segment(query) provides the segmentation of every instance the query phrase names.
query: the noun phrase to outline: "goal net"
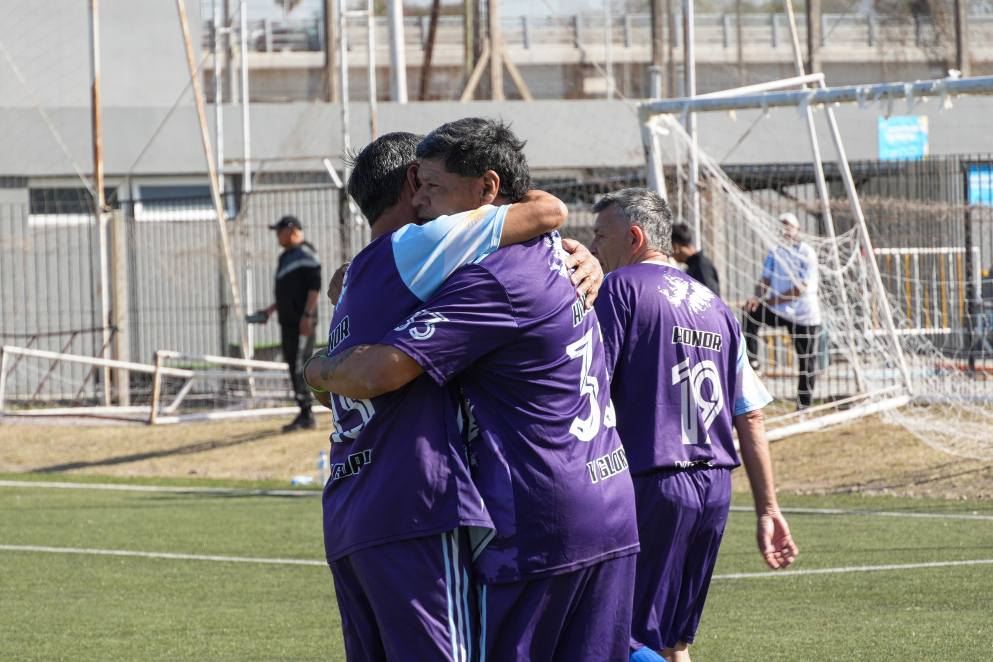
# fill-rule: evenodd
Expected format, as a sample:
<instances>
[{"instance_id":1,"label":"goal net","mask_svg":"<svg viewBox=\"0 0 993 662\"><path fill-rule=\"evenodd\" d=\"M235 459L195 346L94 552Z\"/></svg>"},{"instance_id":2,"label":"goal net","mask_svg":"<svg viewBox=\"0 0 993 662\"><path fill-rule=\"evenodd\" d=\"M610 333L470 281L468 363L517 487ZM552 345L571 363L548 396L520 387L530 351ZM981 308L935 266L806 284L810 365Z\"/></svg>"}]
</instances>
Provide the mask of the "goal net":
<instances>
[{"instance_id":1,"label":"goal net","mask_svg":"<svg viewBox=\"0 0 993 662\"><path fill-rule=\"evenodd\" d=\"M801 221L800 241L814 249L818 265L817 298L822 316L812 352L813 407L795 412L800 363L793 339L785 328L760 326L756 335L759 372L780 407L767 421L770 438L779 438L876 413L901 425L930 446L957 455L976 458L993 458L993 380L986 364L972 365L942 349L948 345L940 339L954 332L972 336L972 330L950 327L948 311L968 304L961 274L962 250L952 248L874 249L852 221L847 199L830 201L837 235L832 239L820 224L821 203L800 201L784 188L762 194L741 189L715 160L697 148L699 174L694 188L690 176L691 139L675 117L665 114L651 116L646 125L665 168L665 187L675 220L700 229L699 245L719 270L722 298L739 314L761 278L765 259L771 250L794 251L777 216L789 210ZM787 267L788 277L796 285L803 285L799 272ZM935 278L938 263L947 271L948 278ZM694 218L694 195L698 196L699 220Z\"/></svg>"}]
</instances>

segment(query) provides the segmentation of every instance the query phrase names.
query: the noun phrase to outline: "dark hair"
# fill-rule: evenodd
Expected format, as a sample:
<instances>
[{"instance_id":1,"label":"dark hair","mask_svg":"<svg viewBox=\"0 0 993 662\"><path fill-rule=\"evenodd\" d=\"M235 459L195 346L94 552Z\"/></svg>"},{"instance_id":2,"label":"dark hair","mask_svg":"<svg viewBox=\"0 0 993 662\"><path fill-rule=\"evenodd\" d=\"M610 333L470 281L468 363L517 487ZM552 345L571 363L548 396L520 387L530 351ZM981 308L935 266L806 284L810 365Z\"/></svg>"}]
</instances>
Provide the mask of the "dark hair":
<instances>
[{"instance_id":1,"label":"dark hair","mask_svg":"<svg viewBox=\"0 0 993 662\"><path fill-rule=\"evenodd\" d=\"M593 212L598 213L611 206L615 206L620 217L634 225L641 227L644 232L648 248L657 250L667 255L672 255L672 213L665 200L655 192L646 188L630 188L607 194L593 205Z\"/></svg>"},{"instance_id":2,"label":"dark hair","mask_svg":"<svg viewBox=\"0 0 993 662\"><path fill-rule=\"evenodd\" d=\"M678 244L684 246L693 246L693 232L689 225L685 223L680 223L672 226L671 237L672 244Z\"/></svg>"},{"instance_id":3,"label":"dark hair","mask_svg":"<svg viewBox=\"0 0 993 662\"><path fill-rule=\"evenodd\" d=\"M379 137L356 155L348 155L345 160L352 169L347 185L348 193L359 206L363 214L372 226L384 212L398 203L407 175L408 168L416 163L416 152L417 146L424 136L403 132L394 132Z\"/></svg>"},{"instance_id":4,"label":"dark hair","mask_svg":"<svg viewBox=\"0 0 993 662\"><path fill-rule=\"evenodd\" d=\"M487 118L465 118L441 126L430 133L417 147L417 159L435 159L443 161L445 169L449 172L468 177L479 177L489 170L496 172L500 179L499 193L512 203L519 202L532 187L532 181L523 149L526 143L517 138L506 121Z\"/></svg>"}]
</instances>

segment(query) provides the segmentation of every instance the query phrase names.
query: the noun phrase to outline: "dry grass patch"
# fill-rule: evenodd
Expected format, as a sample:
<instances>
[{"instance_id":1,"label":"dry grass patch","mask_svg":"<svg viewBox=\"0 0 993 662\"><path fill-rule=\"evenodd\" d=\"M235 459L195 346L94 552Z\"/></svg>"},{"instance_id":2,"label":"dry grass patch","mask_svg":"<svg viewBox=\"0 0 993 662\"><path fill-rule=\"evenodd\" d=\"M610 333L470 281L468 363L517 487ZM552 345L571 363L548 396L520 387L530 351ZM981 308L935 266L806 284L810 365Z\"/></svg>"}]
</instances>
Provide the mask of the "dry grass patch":
<instances>
[{"instance_id":1,"label":"dry grass patch","mask_svg":"<svg viewBox=\"0 0 993 662\"><path fill-rule=\"evenodd\" d=\"M780 492L799 494L837 494L860 493L867 495L884 495L968 499L993 499L993 461L980 461L956 457L931 448L903 428L886 424L873 416L842 427L795 436L772 444L771 451ZM748 485L744 471L735 471L734 476L734 491L748 491Z\"/></svg>"},{"instance_id":2,"label":"dry grass patch","mask_svg":"<svg viewBox=\"0 0 993 662\"><path fill-rule=\"evenodd\" d=\"M25 473L29 472L104 475L128 477L203 477L252 480L287 480L298 474L316 475L318 453L329 445L330 418L321 416L318 430L282 434L281 429L289 420L284 418L250 421L174 425L150 427L146 425L68 426L45 424L0 424L0 472Z\"/></svg>"}]
</instances>

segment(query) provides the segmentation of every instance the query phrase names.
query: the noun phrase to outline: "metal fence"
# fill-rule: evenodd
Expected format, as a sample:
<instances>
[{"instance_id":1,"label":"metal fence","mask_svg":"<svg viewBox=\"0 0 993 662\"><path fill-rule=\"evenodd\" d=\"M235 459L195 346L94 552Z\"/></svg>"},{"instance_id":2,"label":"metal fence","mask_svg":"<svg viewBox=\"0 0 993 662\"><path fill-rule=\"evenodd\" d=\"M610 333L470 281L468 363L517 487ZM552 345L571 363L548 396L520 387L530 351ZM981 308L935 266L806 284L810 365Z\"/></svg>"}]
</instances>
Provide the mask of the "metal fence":
<instances>
[{"instance_id":1,"label":"metal fence","mask_svg":"<svg viewBox=\"0 0 993 662\"><path fill-rule=\"evenodd\" d=\"M852 163L885 286L908 326L919 329L956 364L980 374L993 374L993 156L956 156L913 162L858 162ZM110 234L123 248L108 251L114 262L114 304L126 311L126 324L110 330L115 353L136 362L151 363L156 350L172 350L188 354L242 355L240 331L234 316L214 211L208 198L117 203ZM98 236L85 201L50 200L37 198L29 205L0 206L0 343L97 357L103 351ZM268 225L287 213L298 216L324 264L324 279L365 245L369 235L366 224L342 224L338 191L326 185L255 191L249 197L227 194L228 224L245 314L272 304L273 276L280 250ZM770 212L794 211L810 234L825 234L809 164L726 168L733 180ZM97 401L103 372L84 366L15 359L6 392L15 402ZM589 208L605 192L645 184L643 172L630 171L593 171L581 180L543 180L537 185L561 197L572 210L563 234L590 244L594 217ZM720 239L726 247L755 246L750 266L728 265L721 272L723 299L738 308L751 294L764 256L759 242L748 236L748 228L726 228ZM257 359L278 359L279 330L274 320L265 326L250 326L252 352ZM853 224L835 166L827 168L836 228L842 233ZM826 372L818 387L817 397L843 396L850 385ZM790 347L773 337L771 362L791 370ZM318 329L328 327L332 307L319 305ZM141 392L141 375L132 375L136 393Z\"/></svg>"},{"instance_id":2,"label":"metal fence","mask_svg":"<svg viewBox=\"0 0 993 662\"><path fill-rule=\"evenodd\" d=\"M611 47L614 80L624 96L647 99L652 89L648 67L652 62L651 19L646 12L613 15L609 32L602 12L561 16L504 16L501 21L502 39L535 98L603 98L607 86L596 66L605 64L607 42ZM956 60L953 28L929 17L852 11L820 16L820 54L828 85L835 86L943 77ZM793 76L792 44L786 13L742 13L725 13L696 14L695 31L698 94ZM324 17L317 15L307 20L249 20L248 50L273 54L252 65L250 92L253 101L288 101L324 98L323 58L304 56L326 50ZM458 99L466 85L464 28L462 16L440 16L436 31L428 99ZM429 35L428 16L408 16L403 19L410 99L419 99L419 83ZM989 72L993 66L986 44L993 38L993 13L977 3L969 20L973 76ZM365 67L368 33L364 21L349 21L345 36L351 67L358 69L349 81L351 99L368 99L369 90L359 70ZM669 96L684 96L682 77L683 58L682 13L675 12L673 38ZM377 17L375 32L379 66L387 66L389 37L386 17ZM208 11L202 29L204 53L213 51L215 30ZM799 42L806 49L807 33L806 14L796 15ZM379 74L378 99L389 100L388 76ZM505 84L506 98L521 98L509 76ZM212 84L206 84L208 98L212 98ZM214 74L205 69L205 81Z\"/></svg>"},{"instance_id":3,"label":"metal fence","mask_svg":"<svg viewBox=\"0 0 993 662\"><path fill-rule=\"evenodd\" d=\"M918 161L852 162L852 166L883 282L906 332L923 335L949 359L949 363L972 373L993 393L993 274L993 158L987 156L949 156ZM811 165L727 166L726 173L769 213L794 212L809 234L824 236L825 231ZM765 250L749 228L729 225L704 237L720 272L722 298L739 311L759 280ZM593 215L587 210L605 192L646 184L642 172L599 172L580 182L547 181L540 184L570 204L570 221L562 233L588 243L592 238ZM760 338L762 369L776 398L790 399L795 391L796 362L788 335L767 329ZM853 382L831 347L839 340L821 336L818 363L820 374L815 397L823 400L852 394ZM826 165L834 224L839 234L852 229L854 222L836 164ZM688 220L688 210L672 199L676 219ZM701 204L719 204L718 196L711 196L704 185ZM730 264L721 256L742 255L745 263ZM674 172L670 172L670 191L677 190ZM715 217L720 218L719 209L709 209Z\"/></svg>"},{"instance_id":4,"label":"metal fence","mask_svg":"<svg viewBox=\"0 0 993 662\"><path fill-rule=\"evenodd\" d=\"M112 303L127 314L111 316L115 320L127 320L110 329L115 355L134 362L151 363L157 350L172 350L187 354L242 355L240 328L235 319L215 213L209 198L118 203L109 220L108 242L121 248L108 247L113 289ZM96 356L102 354L103 338L98 234L91 214L72 213L37 205L0 206L0 344ZM269 225L288 213L298 217L305 227L305 239L315 246L328 275L361 248L369 235L365 224L341 224L338 189L325 187L257 191L245 198L232 194L225 196L231 219L227 221L245 315L273 303L273 274L281 250ZM100 397L102 372L85 366L15 359L6 388L9 401L95 401ZM279 360L280 331L275 321L249 327L255 358ZM318 329L330 324L331 306L319 305ZM132 373L134 383L147 377ZM135 383L132 392L142 392L141 384Z\"/></svg>"}]
</instances>

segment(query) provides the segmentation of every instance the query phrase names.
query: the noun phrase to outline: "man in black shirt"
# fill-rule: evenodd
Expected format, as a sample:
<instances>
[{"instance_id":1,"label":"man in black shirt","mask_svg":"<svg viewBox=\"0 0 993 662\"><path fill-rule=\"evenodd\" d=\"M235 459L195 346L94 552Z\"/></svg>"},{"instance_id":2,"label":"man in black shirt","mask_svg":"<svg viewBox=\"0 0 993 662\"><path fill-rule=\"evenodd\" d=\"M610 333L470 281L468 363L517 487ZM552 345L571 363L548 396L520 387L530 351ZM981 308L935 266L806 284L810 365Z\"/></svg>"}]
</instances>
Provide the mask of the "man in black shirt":
<instances>
[{"instance_id":1,"label":"man in black shirt","mask_svg":"<svg viewBox=\"0 0 993 662\"><path fill-rule=\"evenodd\" d=\"M311 395L302 374L304 362L314 353L316 315L318 298L321 287L321 266L315 248L304 240L302 226L299 220L292 216L284 216L278 223L269 226L276 234L278 242L284 250L279 259L275 280L275 293L276 303L256 313L265 315L266 322L273 312L277 312L281 330L283 359L289 364L291 380L295 395L295 399L301 411L294 421L283 428L284 433L302 429L312 429L316 427L316 421L311 410Z\"/></svg>"},{"instance_id":2,"label":"man in black shirt","mask_svg":"<svg viewBox=\"0 0 993 662\"><path fill-rule=\"evenodd\" d=\"M672 225L672 233L673 259L688 266L686 274L703 284L720 298L719 276L713 262L699 251L694 248L692 238L692 231L686 223Z\"/></svg>"}]
</instances>

